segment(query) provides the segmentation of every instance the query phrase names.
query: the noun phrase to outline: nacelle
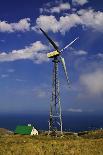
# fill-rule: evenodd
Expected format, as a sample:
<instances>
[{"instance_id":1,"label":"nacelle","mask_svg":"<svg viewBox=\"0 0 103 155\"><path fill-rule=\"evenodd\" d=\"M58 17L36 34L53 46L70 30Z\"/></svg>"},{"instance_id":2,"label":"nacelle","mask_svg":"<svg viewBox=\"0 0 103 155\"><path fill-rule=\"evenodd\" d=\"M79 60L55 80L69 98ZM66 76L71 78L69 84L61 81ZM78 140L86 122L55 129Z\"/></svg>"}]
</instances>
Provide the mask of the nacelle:
<instances>
[{"instance_id":1,"label":"nacelle","mask_svg":"<svg viewBox=\"0 0 103 155\"><path fill-rule=\"evenodd\" d=\"M53 57L61 55L60 54L57 50L49 53L47 53L47 55L48 58L53 58Z\"/></svg>"}]
</instances>

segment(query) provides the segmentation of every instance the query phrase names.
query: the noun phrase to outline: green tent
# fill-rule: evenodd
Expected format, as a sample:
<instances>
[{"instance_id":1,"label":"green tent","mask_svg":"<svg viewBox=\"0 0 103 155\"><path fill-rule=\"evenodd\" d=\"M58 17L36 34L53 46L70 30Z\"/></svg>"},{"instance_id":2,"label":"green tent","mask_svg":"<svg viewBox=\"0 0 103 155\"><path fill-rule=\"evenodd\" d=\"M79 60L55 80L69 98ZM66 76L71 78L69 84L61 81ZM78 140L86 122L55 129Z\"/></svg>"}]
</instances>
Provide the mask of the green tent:
<instances>
[{"instance_id":1,"label":"green tent","mask_svg":"<svg viewBox=\"0 0 103 155\"><path fill-rule=\"evenodd\" d=\"M16 127L15 134L28 135L30 135L33 128L33 126L28 126L22 125L24 126L18 126Z\"/></svg>"}]
</instances>

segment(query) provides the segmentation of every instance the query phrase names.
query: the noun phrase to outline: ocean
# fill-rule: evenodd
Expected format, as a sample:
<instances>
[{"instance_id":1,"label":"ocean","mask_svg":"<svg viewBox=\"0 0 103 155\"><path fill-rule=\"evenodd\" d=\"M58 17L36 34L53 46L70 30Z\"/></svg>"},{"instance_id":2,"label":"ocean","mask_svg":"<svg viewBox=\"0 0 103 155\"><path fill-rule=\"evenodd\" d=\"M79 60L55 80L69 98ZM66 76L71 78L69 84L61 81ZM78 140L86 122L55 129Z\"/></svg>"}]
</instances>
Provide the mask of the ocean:
<instances>
[{"instance_id":1,"label":"ocean","mask_svg":"<svg viewBox=\"0 0 103 155\"><path fill-rule=\"evenodd\" d=\"M66 114L62 116L63 122L63 130L66 131L71 131L76 132L88 130L91 130L103 128L103 115L101 114L70 114L66 113ZM48 125L49 115L47 114L7 114L3 114L1 115L0 116L0 128L4 128L8 129L12 131L14 131L17 125L25 125L30 124L35 125L33 126L39 130L48 130Z\"/></svg>"}]
</instances>

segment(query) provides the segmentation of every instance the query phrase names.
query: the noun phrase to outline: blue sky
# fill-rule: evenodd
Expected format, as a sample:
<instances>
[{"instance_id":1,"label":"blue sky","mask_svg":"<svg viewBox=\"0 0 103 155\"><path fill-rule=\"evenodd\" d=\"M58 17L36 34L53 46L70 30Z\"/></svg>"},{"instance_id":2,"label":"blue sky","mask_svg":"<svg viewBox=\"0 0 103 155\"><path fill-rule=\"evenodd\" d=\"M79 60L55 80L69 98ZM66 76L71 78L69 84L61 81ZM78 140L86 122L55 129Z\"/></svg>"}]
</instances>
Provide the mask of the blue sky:
<instances>
[{"instance_id":1,"label":"blue sky","mask_svg":"<svg viewBox=\"0 0 103 155\"><path fill-rule=\"evenodd\" d=\"M7 1L5 0L1 0L0 11L0 82L0 113L29 113L42 112L49 111L49 107L52 84L52 61L47 59L46 53L52 51L53 48L48 42L44 35L40 32L38 28L40 27L47 32L52 39L56 42L61 49L70 42L77 37L79 38L71 47L64 51L63 55L62 55L65 59L69 76L71 86L72 87L68 88L61 64L59 66L60 76L61 96L62 110L75 113L81 113L85 112L98 113L103 112L103 42L102 44L103 36L103 2L95 0L51 0L53 1L45 0L38 1L28 0L24 1L16 0L15 1L11 0Z\"/></svg>"}]
</instances>

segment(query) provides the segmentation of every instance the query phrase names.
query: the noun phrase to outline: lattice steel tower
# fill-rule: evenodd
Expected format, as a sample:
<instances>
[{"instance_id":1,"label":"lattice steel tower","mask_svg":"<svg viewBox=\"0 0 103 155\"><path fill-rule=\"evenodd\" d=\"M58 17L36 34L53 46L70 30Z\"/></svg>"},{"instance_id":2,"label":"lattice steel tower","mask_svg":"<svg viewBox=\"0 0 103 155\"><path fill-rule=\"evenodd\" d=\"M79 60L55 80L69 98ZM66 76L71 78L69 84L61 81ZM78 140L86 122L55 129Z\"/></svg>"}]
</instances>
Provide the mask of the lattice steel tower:
<instances>
[{"instance_id":1,"label":"lattice steel tower","mask_svg":"<svg viewBox=\"0 0 103 155\"><path fill-rule=\"evenodd\" d=\"M53 61L53 72L52 89L52 94L50 106L50 112L49 129L49 133L60 131L61 135L62 133L62 117L61 110L60 93L59 85L58 70L58 65L61 61L64 71L67 81L68 85L69 84L69 80L66 69L65 61L63 57L61 56L62 52L75 42L78 38L77 38L74 40L61 50L60 51L58 47L55 43L46 33L47 32L44 32L40 27L40 29L47 38L51 44L52 44L55 49L55 51L48 53L47 52L47 57L49 58L53 58L52 63Z\"/></svg>"},{"instance_id":2,"label":"lattice steel tower","mask_svg":"<svg viewBox=\"0 0 103 155\"><path fill-rule=\"evenodd\" d=\"M62 135L62 118L61 109L60 94L59 84L58 69L58 63L60 62L57 56L55 58L54 56L53 63L53 72L52 87L52 94L50 106L50 113L49 128L49 132L55 132L59 130L60 130L60 131Z\"/></svg>"}]
</instances>

